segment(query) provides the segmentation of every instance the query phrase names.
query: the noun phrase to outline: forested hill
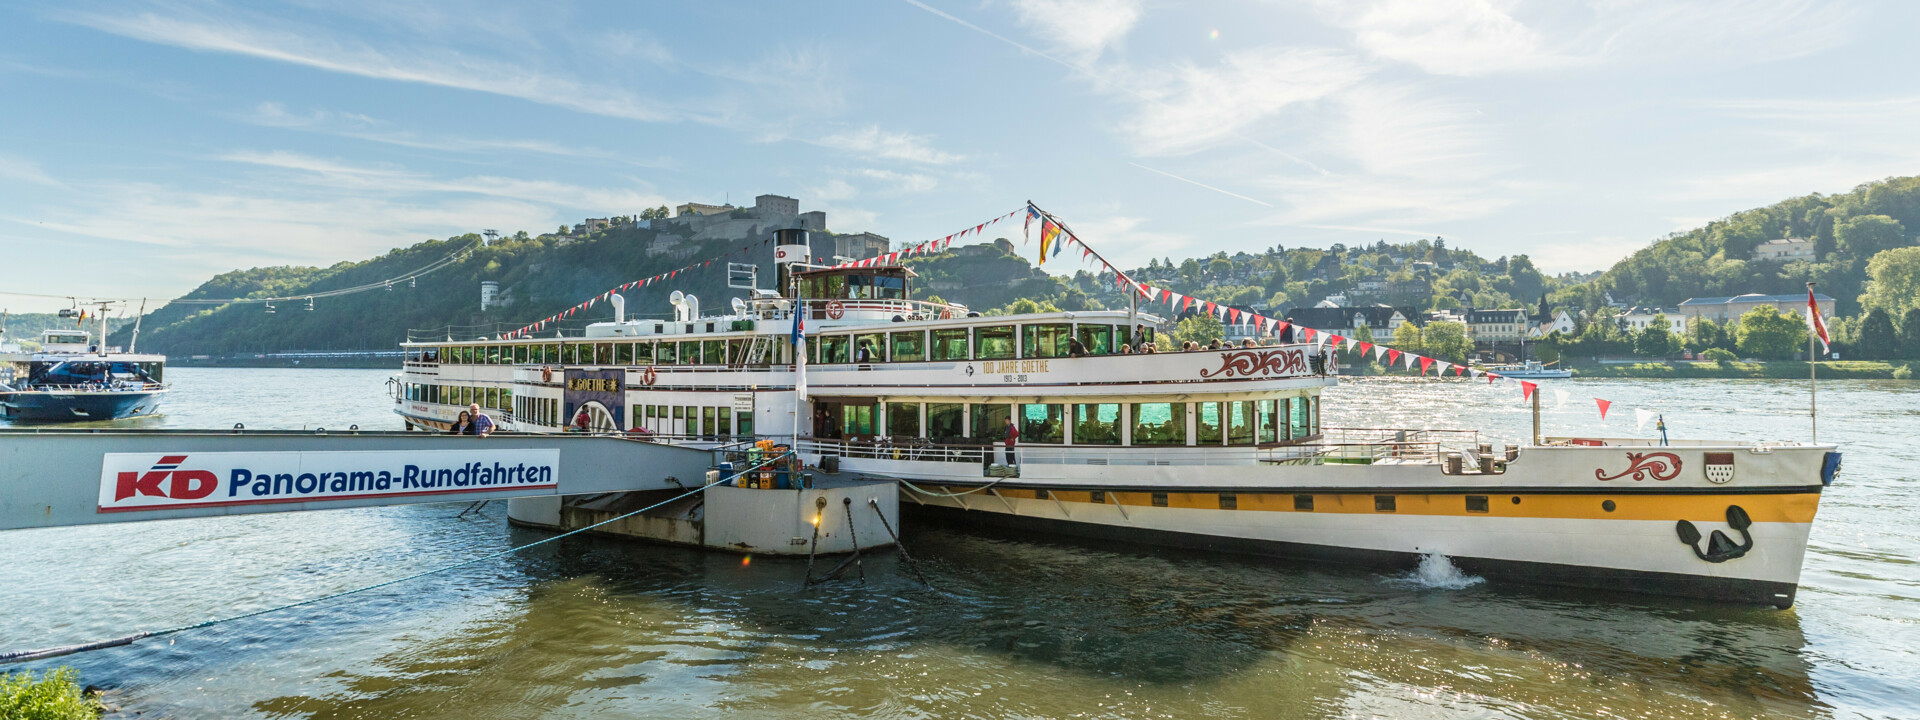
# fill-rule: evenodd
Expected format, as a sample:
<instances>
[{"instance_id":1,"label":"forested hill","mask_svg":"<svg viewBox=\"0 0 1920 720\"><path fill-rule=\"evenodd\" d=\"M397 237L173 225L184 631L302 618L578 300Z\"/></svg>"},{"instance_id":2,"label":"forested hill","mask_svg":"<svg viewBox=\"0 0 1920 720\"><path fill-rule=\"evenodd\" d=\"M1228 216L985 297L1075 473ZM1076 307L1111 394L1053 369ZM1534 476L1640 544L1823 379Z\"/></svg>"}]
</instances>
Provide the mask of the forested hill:
<instances>
[{"instance_id":1,"label":"forested hill","mask_svg":"<svg viewBox=\"0 0 1920 720\"><path fill-rule=\"evenodd\" d=\"M1849 316L1859 313L1868 260L1881 251L1915 245L1920 237L1920 177L1902 177L1863 184L1844 194L1799 196L1766 207L1740 212L1690 231L1673 234L1617 263L1591 286L1591 293L1610 292L1618 299L1652 305L1673 305L1690 297L1737 295L1747 293L1778 294L1804 292L1804 282L1817 281L1820 291L1838 300L1837 314ZM1808 238L1815 241L1816 259L1786 262L1753 260L1754 248L1775 238ZM1578 304L1592 305L1594 297Z\"/></svg>"},{"instance_id":2,"label":"forested hill","mask_svg":"<svg viewBox=\"0 0 1920 720\"><path fill-rule=\"evenodd\" d=\"M745 292L726 288L726 263L752 263L759 268L761 288L773 286L772 248L758 239L691 241L683 231L665 247L654 247L661 234L641 226L607 229L579 239L513 236L480 248L476 234L428 241L362 262L345 262L326 268L272 267L222 273L182 299L295 296L401 278L444 257L465 253L457 263L385 289L314 300L311 312L304 300L276 302L272 314L260 303L201 305L175 302L151 314L144 323L141 349L178 355L314 350L391 349L409 336L466 339L508 332L558 312L618 285L717 257L713 265L682 273L668 282L625 291L629 316L671 317L667 294L676 289L700 296L705 312L724 311L731 297L744 297ZM996 306L1024 296L1046 297L1057 289L1057 282L1001 248L987 243L915 260L915 264L937 288L915 293L983 307ZM586 323L611 319L611 305L601 303L554 328L575 336ZM481 281L500 283L495 305L482 313L479 307ZM124 344L125 330L113 336Z\"/></svg>"}]
</instances>

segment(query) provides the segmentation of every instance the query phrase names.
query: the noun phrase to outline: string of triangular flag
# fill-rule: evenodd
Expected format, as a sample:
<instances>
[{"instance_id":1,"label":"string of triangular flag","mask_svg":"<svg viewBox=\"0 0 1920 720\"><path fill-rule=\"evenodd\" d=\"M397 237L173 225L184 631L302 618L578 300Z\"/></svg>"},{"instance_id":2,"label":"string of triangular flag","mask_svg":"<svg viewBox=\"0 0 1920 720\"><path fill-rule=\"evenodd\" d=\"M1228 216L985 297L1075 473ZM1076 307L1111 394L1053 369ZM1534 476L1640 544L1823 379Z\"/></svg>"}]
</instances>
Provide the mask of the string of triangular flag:
<instances>
[{"instance_id":1,"label":"string of triangular flag","mask_svg":"<svg viewBox=\"0 0 1920 720\"><path fill-rule=\"evenodd\" d=\"M873 257L843 263L831 267L837 268L852 267L864 267L893 264L903 259L919 254L930 254L940 252L950 247L954 241L963 239L971 233L975 238L982 236L987 228L1020 215L1026 208L1022 208L980 223L938 239L926 241L914 246Z\"/></svg>"},{"instance_id":2,"label":"string of triangular flag","mask_svg":"<svg viewBox=\"0 0 1920 720\"><path fill-rule=\"evenodd\" d=\"M1080 238L1060 219L1028 202L1026 223L1029 237L1034 220L1041 221L1039 260L1042 265L1050 258L1059 256L1067 246L1079 246L1082 260L1114 274L1116 287L1127 288L1149 302L1163 302L1176 314L1195 309L1216 316L1223 324L1252 325L1256 334L1332 347L1358 353L1388 367L1399 364L1410 371L1417 365L1423 377L1437 368L1437 377L1445 377L1449 372L1461 379L1486 379L1489 385L1509 380L1518 382L1524 401L1530 401L1539 388L1537 383L1373 343L1327 331L1295 325L1287 321L1227 306L1151 285L1130 277ZM1605 421L1613 402L1596 396L1594 401L1601 420ZM1636 417L1640 428L1659 413L1636 408ZM1563 408L1570 392L1554 389Z\"/></svg>"},{"instance_id":3,"label":"string of triangular flag","mask_svg":"<svg viewBox=\"0 0 1920 720\"><path fill-rule=\"evenodd\" d=\"M724 254L639 280L628 282L610 289L572 307L503 335L507 339L526 337L563 320L570 318L600 302L608 301L613 294L674 278L681 273L709 266L732 255L748 253L758 246L770 245L773 241L770 237L757 243L751 243ZM992 219L939 239L921 243L913 247L875 257L843 264L834 267L866 266L891 263L916 254L928 254L944 250L956 240L971 234L978 237L987 227L1019 215L1024 208Z\"/></svg>"}]
</instances>

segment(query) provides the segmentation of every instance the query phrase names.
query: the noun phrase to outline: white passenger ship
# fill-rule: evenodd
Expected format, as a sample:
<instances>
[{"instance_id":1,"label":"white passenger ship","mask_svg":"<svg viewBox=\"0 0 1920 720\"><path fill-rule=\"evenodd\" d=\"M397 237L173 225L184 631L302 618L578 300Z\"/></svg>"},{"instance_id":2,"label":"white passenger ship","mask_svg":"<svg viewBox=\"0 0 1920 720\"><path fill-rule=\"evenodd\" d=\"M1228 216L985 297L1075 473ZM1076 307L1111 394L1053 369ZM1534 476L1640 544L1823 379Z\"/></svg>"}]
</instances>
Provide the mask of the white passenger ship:
<instances>
[{"instance_id":1,"label":"white passenger ship","mask_svg":"<svg viewBox=\"0 0 1920 720\"><path fill-rule=\"evenodd\" d=\"M1551 438L1523 447L1497 449L1473 431L1322 427L1321 390L1337 382L1329 355L1306 344L1147 354L1127 351L1150 339L1158 318L1120 310L982 317L961 307L911 299L912 270L898 266L817 268L781 263L777 291L759 290L724 315L703 315L692 297L677 300L673 320L627 319L619 302L615 322L591 324L582 337L409 344L397 410L411 427L440 430L471 401L510 417L509 430L558 434L584 408L595 431L643 434L653 441L715 446L736 439L776 437L825 475L899 480L910 517L1182 547L1405 567L1438 552L1468 572L1534 582L1791 606L1821 492L1839 470L1833 446L1602 438ZM808 258L804 230L778 232L785 257ZM801 317L808 357L798 366L788 337ZM1019 429L1016 458L1007 464L1002 443L1009 418Z\"/></svg>"}]
</instances>

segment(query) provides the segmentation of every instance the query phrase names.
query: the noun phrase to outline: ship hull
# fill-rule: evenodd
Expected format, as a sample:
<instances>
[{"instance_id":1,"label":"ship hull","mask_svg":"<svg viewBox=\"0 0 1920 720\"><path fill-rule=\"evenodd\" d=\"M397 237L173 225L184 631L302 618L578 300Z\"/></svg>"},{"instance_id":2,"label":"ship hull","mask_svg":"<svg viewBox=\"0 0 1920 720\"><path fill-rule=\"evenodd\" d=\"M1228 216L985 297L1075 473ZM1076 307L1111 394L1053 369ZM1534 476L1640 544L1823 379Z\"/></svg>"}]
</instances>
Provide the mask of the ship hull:
<instances>
[{"instance_id":1,"label":"ship hull","mask_svg":"<svg viewBox=\"0 0 1920 720\"><path fill-rule=\"evenodd\" d=\"M1792 606L1818 492L1631 497L1633 505L1667 506L1635 515L1674 515L1676 519L1604 519L1599 496L1519 494L1503 496L1491 515L1457 513L1466 496L1448 493L1398 494L1394 515L1375 511L1375 495L1314 494L1315 510L1296 511L1292 492L1231 492L1235 509L1220 509L1222 493L1109 492L1098 498L1087 492L1002 487L950 498L970 487L937 485L906 494L902 509L909 521L1075 537L1103 542L1316 561L1393 570L1410 570L1431 554L1443 555L1462 571L1498 580L1642 593L1785 608ZM1693 517L1705 533L1718 529L1740 539L1738 532L1707 519L1734 503L1753 515L1751 553L1719 563L1701 561L1675 534L1676 520ZM1572 510L1590 504L1593 513Z\"/></svg>"},{"instance_id":2,"label":"ship hull","mask_svg":"<svg viewBox=\"0 0 1920 720\"><path fill-rule=\"evenodd\" d=\"M20 391L0 394L0 417L16 424L107 421L154 414L158 409L163 391L64 392L58 391Z\"/></svg>"}]
</instances>

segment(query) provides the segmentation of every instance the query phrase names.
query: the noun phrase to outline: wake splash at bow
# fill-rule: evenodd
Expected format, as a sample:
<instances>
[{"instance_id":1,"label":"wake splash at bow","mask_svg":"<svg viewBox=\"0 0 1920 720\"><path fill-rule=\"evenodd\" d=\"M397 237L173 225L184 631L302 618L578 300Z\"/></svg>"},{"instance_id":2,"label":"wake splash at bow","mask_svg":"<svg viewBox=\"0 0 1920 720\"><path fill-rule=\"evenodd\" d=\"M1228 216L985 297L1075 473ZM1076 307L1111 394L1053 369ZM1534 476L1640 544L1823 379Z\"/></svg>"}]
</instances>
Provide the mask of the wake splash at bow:
<instances>
[{"instance_id":1,"label":"wake splash at bow","mask_svg":"<svg viewBox=\"0 0 1920 720\"><path fill-rule=\"evenodd\" d=\"M1459 590L1485 582L1484 578L1463 573L1442 553L1434 552L1423 555L1419 565L1415 570L1394 578L1394 583L1429 589Z\"/></svg>"}]
</instances>

